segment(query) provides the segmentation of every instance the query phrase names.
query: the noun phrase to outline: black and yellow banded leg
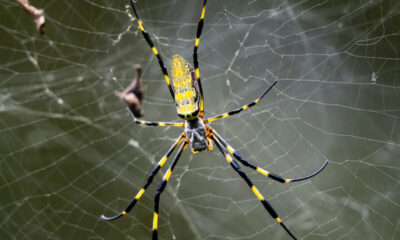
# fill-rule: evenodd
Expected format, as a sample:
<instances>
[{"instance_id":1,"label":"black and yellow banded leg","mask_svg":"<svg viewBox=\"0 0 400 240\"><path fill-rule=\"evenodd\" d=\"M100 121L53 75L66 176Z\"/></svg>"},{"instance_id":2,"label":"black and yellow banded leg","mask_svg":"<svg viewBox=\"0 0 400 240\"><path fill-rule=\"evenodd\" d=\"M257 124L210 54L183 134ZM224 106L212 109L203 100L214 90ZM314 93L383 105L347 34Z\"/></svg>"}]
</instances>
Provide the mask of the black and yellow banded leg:
<instances>
[{"instance_id":1,"label":"black and yellow banded leg","mask_svg":"<svg viewBox=\"0 0 400 240\"><path fill-rule=\"evenodd\" d=\"M212 128L212 133L217 137L218 141L222 143L222 144L229 152L231 154L241 163L245 166L255 170L260 173L272 179L281 183L287 183L301 181L306 180L312 177L313 177L319 173L325 168L328 163L328 160L326 160L322 167L313 173L307 176L299 178L292 179L288 179L275 174L261 168L249 162L245 159L233 148L214 130Z\"/></svg>"},{"instance_id":2,"label":"black and yellow banded leg","mask_svg":"<svg viewBox=\"0 0 400 240\"><path fill-rule=\"evenodd\" d=\"M174 94L174 92L170 84L170 80L166 69L162 58L159 53L150 37L150 36L144 28L142 22L139 17L136 10L134 0L131 0L131 5L141 32L146 41L152 50L155 56L157 57L159 65L164 76L164 78L168 86L170 92L173 99L175 99Z\"/></svg>"},{"instance_id":3,"label":"black and yellow banded leg","mask_svg":"<svg viewBox=\"0 0 400 240\"><path fill-rule=\"evenodd\" d=\"M274 87L277 82L278 81L274 81L268 88L260 97L248 104L242 107L220 115L209 118L204 120L204 123L209 123L216 120L230 116L240 113L240 112L249 108L257 104L270 90Z\"/></svg>"},{"instance_id":4,"label":"black and yellow banded leg","mask_svg":"<svg viewBox=\"0 0 400 240\"><path fill-rule=\"evenodd\" d=\"M212 139L227 161L236 172L243 178L250 188L254 194L260 201L264 207L268 212L285 230L293 239L297 240L297 239L286 226L279 217L277 213L274 209L269 203L263 196L251 181L245 173L240 167L238 163L236 162L222 145L216 137L212 136Z\"/></svg>"},{"instance_id":5,"label":"black and yellow banded leg","mask_svg":"<svg viewBox=\"0 0 400 240\"><path fill-rule=\"evenodd\" d=\"M126 109L130 115L134 120L135 123L138 124L150 126L169 126L180 127L184 127L185 125L185 123L182 123L166 122L148 121L140 120L135 117L132 112L129 108L128 106Z\"/></svg>"},{"instance_id":6,"label":"black and yellow banded leg","mask_svg":"<svg viewBox=\"0 0 400 240\"><path fill-rule=\"evenodd\" d=\"M107 217L103 215L100 217L103 219L109 221L117 219L125 215L130 212L137 202L142 196L145 191L146 191L147 187L151 184L154 177L165 163L166 162L168 158L174 150L182 141L185 137L185 133L182 133L181 135L157 164L155 168L150 173L146 183L139 191L135 196L134 198L121 213L116 215L112 217Z\"/></svg>"},{"instance_id":7,"label":"black and yellow banded leg","mask_svg":"<svg viewBox=\"0 0 400 240\"><path fill-rule=\"evenodd\" d=\"M160 197L165 188L172 173L182 153L185 149L190 141L186 140L181 146L177 152L169 168L163 177L163 179L159 186L158 186L156 194L154 199L155 205L153 219L153 231L152 238L153 240L158 239L158 230L157 232L158 227L158 223L159 207Z\"/></svg>"},{"instance_id":8,"label":"black and yellow banded leg","mask_svg":"<svg viewBox=\"0 0 400 240\"><path fill-rule=\"evenodd\" d=\"M201 35L204 23L204 21L206 6L207 0L204 0L200 19L198 24L195 42L193 57L195 72L199 87L200 91L200 110L199 117L202 118L204 114L204 100L202 87L201 82L199 69L198 56L197 52Z\"/></svg>"}]
</instances>

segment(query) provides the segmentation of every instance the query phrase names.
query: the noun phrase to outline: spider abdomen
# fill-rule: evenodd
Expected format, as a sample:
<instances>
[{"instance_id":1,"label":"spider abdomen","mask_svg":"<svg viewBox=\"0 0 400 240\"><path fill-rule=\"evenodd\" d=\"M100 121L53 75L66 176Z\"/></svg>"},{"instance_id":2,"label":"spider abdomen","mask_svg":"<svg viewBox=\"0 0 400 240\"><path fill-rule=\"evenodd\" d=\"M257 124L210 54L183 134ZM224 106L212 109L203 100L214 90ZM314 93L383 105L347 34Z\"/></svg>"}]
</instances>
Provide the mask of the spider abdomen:
<instances>
[{"instance_id":1,"label":"spider abdomen","mask_svg":"<svg viewBox=\"0 0 400 240\"><path fill-rule=\"evenodd\" d=\"M195 77L194 72L189 63L184 59L178 55L173 55L171 62L171 66L172 84L174 92L174 99L176 104L178 116L186 120L192 120L196 118L199 114L200 103L199 92L199 88Z\"/></svg>"}]
</instances>

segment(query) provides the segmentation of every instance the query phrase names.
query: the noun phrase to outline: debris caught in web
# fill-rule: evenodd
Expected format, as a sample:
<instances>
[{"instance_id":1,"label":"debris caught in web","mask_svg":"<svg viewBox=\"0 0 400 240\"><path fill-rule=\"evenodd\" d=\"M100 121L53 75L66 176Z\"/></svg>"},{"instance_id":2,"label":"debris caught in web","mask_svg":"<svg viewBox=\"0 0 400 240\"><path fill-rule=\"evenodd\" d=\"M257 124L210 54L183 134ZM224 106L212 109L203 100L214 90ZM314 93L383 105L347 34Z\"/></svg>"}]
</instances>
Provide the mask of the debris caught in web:
<instances>
[{"instance_id":1,"label":"debris caught in web","mask_svg":"<svg viewBox=\"0 0 400 240\"><path fill-rule=\"evenodd\" d=\"M31 5L30 6L29 0L16 0L33 18L35 22L37 30L40 34L44 34L45 32L45 19L44 12L42 9L38 9L35 7Z\"/></svg>"},{"instance_id":2,"label":"debris caught in web","mask_svg":"<svg viewBox=\"0 0 400 240\"><path fill-rule=\"evenodd\" d=\"M131 66L137 70L137 76L127 88L122 92L115 92L115 95L119 97L122 101L124 101L136 118L137 117L141 117L145 114L142 108L142 103L144 95L144 91L142 79L141 74L142 76L142 70L140 65L134 64Z\"/></svg>"},{"instance_id":3,"label":"debris caught in web","mask_svg":"<svg viewBox=\"0 0 400 240\"><path fill-rule=\"evenodd\" d=\"M373 72L371 77L371 81L374 85L376 82L378 77L375 72Z\"/></svg>"}]
</instances>

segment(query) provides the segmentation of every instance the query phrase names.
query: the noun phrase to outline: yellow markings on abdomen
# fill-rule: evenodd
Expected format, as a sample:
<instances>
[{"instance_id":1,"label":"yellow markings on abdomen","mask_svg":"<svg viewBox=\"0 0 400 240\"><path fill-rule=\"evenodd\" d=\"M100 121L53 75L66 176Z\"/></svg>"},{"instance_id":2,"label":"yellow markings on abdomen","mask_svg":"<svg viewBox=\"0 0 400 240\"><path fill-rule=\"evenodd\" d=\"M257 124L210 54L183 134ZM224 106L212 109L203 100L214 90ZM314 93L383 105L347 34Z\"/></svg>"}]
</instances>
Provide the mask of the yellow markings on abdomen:
<instances>
[{"instance_id":1,"label":"yellow markings on abdomen","mask_svg":"<svg viewBox=\"0 0 400 240\"><path fill-rule=\"evenodd\" d=\"M171 67L172 85L174 90L175 96L175 102L177 107L177 111L179 116L186 120L190 120L196 118L198 114L199 110L199 102L198 91L192 78L192 74L193 70L190 66L188 62L178 55L173 55L171 62Z\"/></svg>"}]
</instances>

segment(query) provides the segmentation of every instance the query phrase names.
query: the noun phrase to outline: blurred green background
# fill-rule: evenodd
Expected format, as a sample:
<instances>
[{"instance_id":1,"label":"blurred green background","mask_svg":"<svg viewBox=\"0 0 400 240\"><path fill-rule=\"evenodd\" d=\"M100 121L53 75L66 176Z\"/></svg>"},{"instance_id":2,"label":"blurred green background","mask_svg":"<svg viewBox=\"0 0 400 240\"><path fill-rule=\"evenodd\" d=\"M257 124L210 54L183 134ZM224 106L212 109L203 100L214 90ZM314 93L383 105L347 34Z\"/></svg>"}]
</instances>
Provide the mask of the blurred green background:
<instances>
[{"instance_id":1,"label":"blurred green background","mask_svg":"<svg viewBox=\"0 0 400 240\"><path fill-rule=\"evenodd\" d=\"M246 104L256 98L275 80L279 81L275 88L256 106L238 115L210 124L248 160L268 170L290 178L300 177L315 171L327 159L331 162L320 175L304 182L282 185L245 168L247 173L293 233L302 240L400 239L400 80L399 1L366 1L324 0L285 1L241 0L223 1L209 0L199 50L200 69L205 97L206 117L222 113ZM128 1L82 0L59 1L53 0L30 0L33 5L46 11L46 35L39 35L31 18L14 0L0 0L0 157L0 239L150 239L153 213L153 195L165 169L155 179L153 184L130 214L114 222L100 220L101 213L109 216L120 212L135 195L152 169L182 130L177 128L136 126L114 93L128 86L136 74L131 64L142 64L145 88L144 119L152 121L180 121L156 60L143 38L132 16ZM268 214L243 181L230 167L217 150L194 155L187 151L182 156L161 199L159 229L160 239L289 239L288 235ZM191 62L196 29L203 1L182 1L141 0L136 2L139 14L169 69L169 58L178 53Z\"/></svg>"}]
</instances>

